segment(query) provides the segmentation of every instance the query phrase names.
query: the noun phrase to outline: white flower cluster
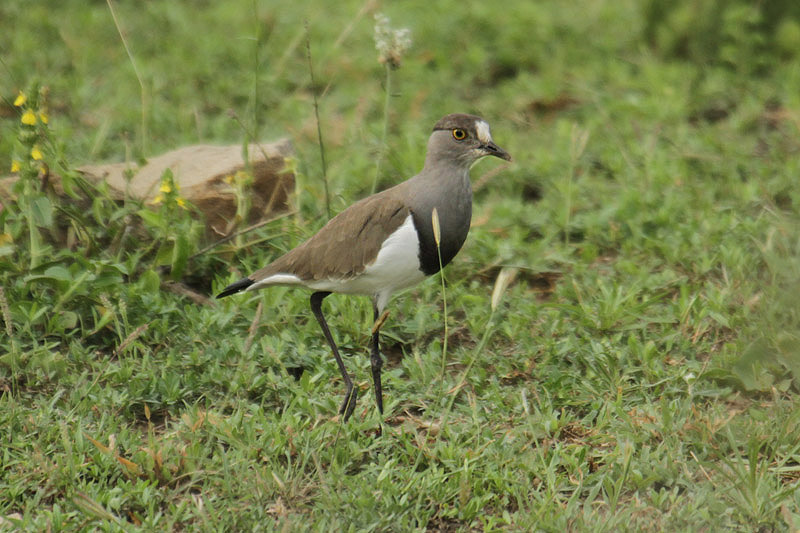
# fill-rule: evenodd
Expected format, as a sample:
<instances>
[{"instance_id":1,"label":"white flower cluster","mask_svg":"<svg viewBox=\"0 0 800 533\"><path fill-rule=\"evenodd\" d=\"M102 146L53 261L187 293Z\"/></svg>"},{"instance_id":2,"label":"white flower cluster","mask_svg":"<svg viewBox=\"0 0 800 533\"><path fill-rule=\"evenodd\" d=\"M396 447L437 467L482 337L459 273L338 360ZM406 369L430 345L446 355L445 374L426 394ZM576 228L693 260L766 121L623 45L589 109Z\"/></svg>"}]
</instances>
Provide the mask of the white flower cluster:
<instances>
[{"instance_id":1,"label":"white flower cluster","mask_svg":"<svg viewBox=\"0 0 800 533\"><path fill-rule=\"evenodd\" d=\"M374 37L376 48L379 54L378 61L382 64L388 64L391 68L396 69L400 66L402 57L405 52L412 44L411 35L411 31L407 28L394 29L390 27L388 17L381 13L375 15Z\"/></svg>"}]
</instances>

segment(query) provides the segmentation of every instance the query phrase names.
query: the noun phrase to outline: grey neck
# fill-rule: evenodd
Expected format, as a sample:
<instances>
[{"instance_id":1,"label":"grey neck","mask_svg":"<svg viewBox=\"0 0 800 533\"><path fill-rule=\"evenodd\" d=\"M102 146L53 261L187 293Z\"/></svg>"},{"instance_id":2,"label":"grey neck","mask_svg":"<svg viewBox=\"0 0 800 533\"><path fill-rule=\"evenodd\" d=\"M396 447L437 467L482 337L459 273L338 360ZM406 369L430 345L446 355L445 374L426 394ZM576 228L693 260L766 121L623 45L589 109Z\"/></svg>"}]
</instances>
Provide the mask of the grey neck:
<instances>
[{"instance_id":1,"label":"grey neck","mask_svg":"<svg viewBox=\"0 0 800 533\"><path fill-rule=\"evenodd\" d=\"M455 165L452 161L432 160L429 155L422 172L409 181L409 205L413 214L413 219L420 241L419 257L422 271L428 275L432 275L448 264L458 252L465 241L471 221L472 192L469 177L469 164ZM435 206L439 220L441 238L438 248L435 240L432 225L432 211Z\"/></svg>"}]
</instances>

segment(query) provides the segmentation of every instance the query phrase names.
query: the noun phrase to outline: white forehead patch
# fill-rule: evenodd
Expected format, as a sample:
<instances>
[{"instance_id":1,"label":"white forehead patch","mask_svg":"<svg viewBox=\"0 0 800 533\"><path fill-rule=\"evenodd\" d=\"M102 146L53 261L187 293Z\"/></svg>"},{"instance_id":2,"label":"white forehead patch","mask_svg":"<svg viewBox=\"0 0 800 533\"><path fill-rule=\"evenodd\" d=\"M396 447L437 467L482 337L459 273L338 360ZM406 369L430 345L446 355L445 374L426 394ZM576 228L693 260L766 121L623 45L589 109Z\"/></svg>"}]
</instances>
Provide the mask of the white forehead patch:
<instances>
[{"instance_id":1,"label":"white forehead patch","mask_svg":"<svg viewBox=\"0 0 800 533\"><path fill-rule=\"evenodd\" d=\"M475 121L475 127L478 138L481 142L485 144L491 142L492 140L488 123L482 120Z\"/></svg>"}]
</instances>

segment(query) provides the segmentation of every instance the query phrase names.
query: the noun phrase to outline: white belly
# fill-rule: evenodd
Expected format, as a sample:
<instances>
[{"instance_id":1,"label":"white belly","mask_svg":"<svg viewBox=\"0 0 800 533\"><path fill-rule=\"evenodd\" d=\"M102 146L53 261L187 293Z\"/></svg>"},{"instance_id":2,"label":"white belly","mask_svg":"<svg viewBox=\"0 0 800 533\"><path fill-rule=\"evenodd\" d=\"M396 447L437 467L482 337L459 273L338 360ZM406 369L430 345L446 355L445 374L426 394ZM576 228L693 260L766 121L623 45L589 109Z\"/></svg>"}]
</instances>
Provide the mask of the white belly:
<instances>
[{"instance_id":1,"label":"white belly","mask_svg":"<svg viewBox=\"0 0 800 533\"><path fill-rule=\"evenodd\" d=\"M363 294L373 296L381 312L392 293L416 284L427 276L420 270L419 255L419 240L410 214L400 227L391 234L383 244L374 262L366 267L365 271L356 277L346 280L320 280L304 283L310 289L351 294Z\"/></svg>"}]
</instances>

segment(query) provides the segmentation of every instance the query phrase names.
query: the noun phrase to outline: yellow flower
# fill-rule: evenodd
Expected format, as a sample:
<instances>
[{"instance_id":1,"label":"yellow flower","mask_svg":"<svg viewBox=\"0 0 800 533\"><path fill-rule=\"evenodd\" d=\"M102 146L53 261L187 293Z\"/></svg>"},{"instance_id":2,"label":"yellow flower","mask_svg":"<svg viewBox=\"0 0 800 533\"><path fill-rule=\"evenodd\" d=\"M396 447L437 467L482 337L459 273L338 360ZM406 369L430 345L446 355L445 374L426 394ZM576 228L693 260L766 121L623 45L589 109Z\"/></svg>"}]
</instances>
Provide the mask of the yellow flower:
<instances>
[{"instance_id":1,"label":"yellow flower","mask_svg":"<svg viewBox=\"0 0 800 533\"><path fill-rule=\"evenodd\" d=\"M42 111L40 111L39 114L39 118L43 124L48 124L49 118L46 112Z\"/></svg>"},{"instance_id":2,"label":"yellow flower","mask_svg":"<svg viewBox=\"0 0 800 533\"><path fill-rule=\"evenodd\" d=\"M169 193L173 190L172 189L171 185L167 182L162 182L160 186L159 191L163 193Z\"/></svg>"},{"instance_id":3,"label":"yellow flower","mask_svg":"<svg viewBox=\"0 0 800 533\"><path fill-rule=\"evenodd\" d=\"M238 170L235 174L233 180L238 185L248 185L252 180L251 175L247 172L242 170Z\"/></svg>"},{"instance_id":4,"label":"yellow flower","mask_svg":"<svg viewBox=\"0 0 800 533\"><path fill-rule=\"evenodd\" d=\"M7 233L3 233L1 234L0 235L0 245L3 245L8 244L13 242L13 238L11 234Z\"/></svg>"},{"instance_id":5,"label":"yellow flower","mask_svg":"<svg viewBox=\"0 0 800 533\"><path fill-rule=\"evenodd\" d=\"M32 149L30 154L32 159L38 161L43 159L43 155L38 146L34 145Z\"/></svg>"},{"instance_id":6,"label":"yellow flower","mask_svg":"<svg viewBox=\"0 0 800 533\"><path fill-rule=\"evenodd\" d=\"M223 179L226 183L230 184L233 183L234 179L234 175L232 174L228 174L230 175L226 175Z\"/></svg>"},{"instance_id":7,"label":"yellow flower","mask_svg":"<svg viewBox=\"0 0 800 533\"><path fill-rule=\"evenodd\" d=\"M21 91L20 90L14 102L14 106L19 107L23 106L26 103L27 99L26 95Z\"/></svg>"},{"instance_id":8,"label":"yellow flower","mask_svg":"<svg viewBox=\"0 0 800 533\"><path fill-rule=\"evenodd\" d=\"M181 207L182 208L187 209L187 204L184 198L180 197L177 197L176 201L177 205Z\"/></svg>"},{"instance_id":9,"label":"yellow flower","mask_svg":"<svg viewBox=\"0 0 800 533\"><path fill-rule=\"evenodd\" d=\"M160 195L158 195L152 199L150 203L155 205L160 204L163 200L163 196L159 194Z\"/></svg>"},{"instance_id":10,"label":"yellow flower","mask_svg":"<svg viewBox=\"0 0 800 533\"><path fill-rule=\"evenodd\" d=\"M19 172L20 168L20 162L15 160L12 160L11 169L10 171L13 173Z\"/></svg>"},{"instance_id":11,"label":"yellow flower","mask_svg":"<svg viewBox=\"0 0 800 533\"><path fill-rule=\"evenodd\" d=\"M21 118L21 123L28 125L35 125L37 120L35 114L32 110L28 109L24 113Z\"/></svg>"}]
</instances>

